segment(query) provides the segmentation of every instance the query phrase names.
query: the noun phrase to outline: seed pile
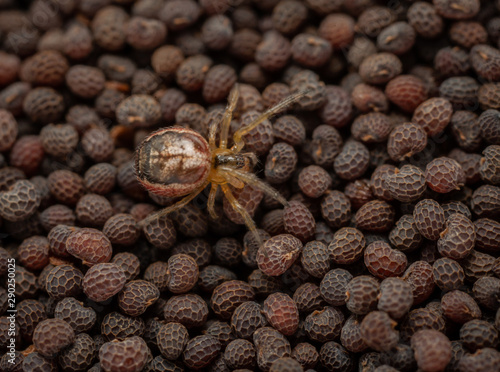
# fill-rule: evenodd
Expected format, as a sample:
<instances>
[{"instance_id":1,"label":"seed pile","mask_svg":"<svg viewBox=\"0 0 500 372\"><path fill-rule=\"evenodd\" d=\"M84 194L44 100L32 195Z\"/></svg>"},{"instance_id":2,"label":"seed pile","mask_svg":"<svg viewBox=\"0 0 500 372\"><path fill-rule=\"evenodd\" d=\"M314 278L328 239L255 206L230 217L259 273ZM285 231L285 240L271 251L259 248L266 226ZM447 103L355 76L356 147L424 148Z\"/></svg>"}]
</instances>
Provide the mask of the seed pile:
<instances>
[{"instance_id":1,"label":"seed pile","mask_svg":"<svg viewBox=\"0 0 500 372\"><path fill-rule=\"evenodd\" d=\"M422 371L477 372L498 370L500 359L500 4L490 1L471 0L396 2L369 0L0 0L0 371L265 371ZM140 220L178 200L146 192L135 177L134 150L148 134L162 127L176 125L194 129L207 138L210 124L222 120L228 94L237 81L240 95L228 136L292 93L306 92L293 106L244 135L245 150L259 156L255 172L288 199L287 207L252 187L232 191L255 220L262 245L223 196L216 195L216 220L207 211L208 189L184 208L138 228ZM16 335L8 336L7 261L12 257L16 259ZM11 336L15 341L15 355L6 354Z\"/></svg>"}]
</instances>

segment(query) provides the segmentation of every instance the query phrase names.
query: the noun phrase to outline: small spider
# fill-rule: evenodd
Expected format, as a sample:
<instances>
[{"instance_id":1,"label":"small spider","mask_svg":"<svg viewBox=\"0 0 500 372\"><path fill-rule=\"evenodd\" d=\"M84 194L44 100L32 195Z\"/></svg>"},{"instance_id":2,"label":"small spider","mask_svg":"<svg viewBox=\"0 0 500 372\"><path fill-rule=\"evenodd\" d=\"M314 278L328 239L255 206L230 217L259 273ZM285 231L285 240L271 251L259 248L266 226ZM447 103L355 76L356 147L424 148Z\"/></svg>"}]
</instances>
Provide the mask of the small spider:
<instances>
[{"instance_id":1,"label":"small spider","mask_svg":"<svg viewBox=\"0 0 500 372\"><path fill-rule=\"evenodd\" d=\"M228 149L228 135L233 112L238 102L239 92L236 84L229 94L228 104L221 122L219 147L216 146L216 133L220 123L215 122L210 125L208 142L197 132L191 129L176 127L164 128L150 134L139 146L136 151L135 162L137 178L146 189L157 195L169 197L185 197L174 204L150 215L139 223L142 228L154 219L168 214L185 206L211 183L207 207L212 218L217 218L214 206L217 189L220 187L233 208L242 216L249 230L255 233L257 229L252 218L236 199L228 185L241 189L247 184L263 191L284 205L288 205L286 199L276 190L255 175L252 171L258 160L254 153L240 153L245 145L243 137L262 122L301 98L305 92L293 94L263 113L252 122L234 133L232 147Z\"/></svg>"}]
</instances>

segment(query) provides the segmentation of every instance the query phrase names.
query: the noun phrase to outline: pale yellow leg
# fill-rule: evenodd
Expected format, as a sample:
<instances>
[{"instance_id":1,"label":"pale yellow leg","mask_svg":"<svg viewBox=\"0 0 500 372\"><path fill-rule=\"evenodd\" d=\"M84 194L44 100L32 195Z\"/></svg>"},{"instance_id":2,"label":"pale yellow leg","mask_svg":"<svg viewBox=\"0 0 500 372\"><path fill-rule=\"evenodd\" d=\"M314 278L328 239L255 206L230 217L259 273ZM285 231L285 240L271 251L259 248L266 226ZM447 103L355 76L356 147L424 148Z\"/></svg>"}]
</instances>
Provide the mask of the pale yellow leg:
<instances>
[{"instance_id":1,"label":"pale yellow leg","mask_svg":"<svg viewBox=\"0 0 500 372\"><path fill-rule=\"evenodd\" d=\"M249 214L244 208L237 200L234 196L228 184L221 184L222 189L226 198L227 198L234 210L238 212L243 218L245 223L250 231L256 232L257 228L252 218Z\"/></svg>"},{"instance_id":2,"label":"pale yellow leg","mask_svg":"<svg viewBox=\"0 0 500 372\"><path fill-rule=\"evenodd\" d=\"M209 128L209 147L212 152L216 147L216 133L219 126L219 125L218 121L214 120L213 120Z\"/></svg>"},{"instance_id":3,"label":"pale yellow leg","mask_svg":"<svg viewBox=\"0 0 500 372\"><path fill-rule=\"evenodd\" d=\"M232 138L234 143L231 149L232 151L239 152L244 147L244 143L242 137L248 133L260 124L265 120L271 117L283 109L292 104L302 97L308 91L303 91L296 93L289 96L273 107L269 109L256 118L253 122L246 126L237 130Z\"/></svg>"},{"instance_id":4,"label":"pale yellow leg","mask_svg":"<svg viewBox=\"0 0 500 372\"><path fill-rule=\"evenodd\" d=\"M227 144L229 132L230 122L231 124L232 116L233 112L236 107L239 97L239 89L238 84L235 84L232 89L229 95L228 99L228 103L221 124L220 143L219 147L223 149L227 148Z\"/></svg>"},{"instance_id":5,"label":"pale yellow leg","mask_svg":"<svg viewBox=\"0 0 500 372\"><path fill-rule=\"evenodd\" d=\"M197 189L174 204L150 215L141 221L138 222L138 227L141 229L147 225L154 220L162 217L187 205L190 202L209 184L206 182Z\"/></svg>"},{"instance_id":6,"label":"pale yellow leg","mask_svg":"<svg viewBox=\"0 0 500 372\"><path fill-rule=\"evenodd\" d=\"M230 174L245 183L264 192L285 206L289 206L287 200L275 189L252 173L246 172L236 169L231 169L223 167L219 167L219 171L224 171L224 177L226 177Z\"/></svg>"},{"instance_id":7,"label":"pale yellow leg","mask_svg":"<svg viewBox=\"0 0 500 372\"><path fill-rule=\"evenodd\" d=\"M208 199L207 206L208 211L213 220L218 218L218 217L214 207L215 205L215 200L218 187L218 184L212 183L211 188Z\"/></svg>"}]
</instances>

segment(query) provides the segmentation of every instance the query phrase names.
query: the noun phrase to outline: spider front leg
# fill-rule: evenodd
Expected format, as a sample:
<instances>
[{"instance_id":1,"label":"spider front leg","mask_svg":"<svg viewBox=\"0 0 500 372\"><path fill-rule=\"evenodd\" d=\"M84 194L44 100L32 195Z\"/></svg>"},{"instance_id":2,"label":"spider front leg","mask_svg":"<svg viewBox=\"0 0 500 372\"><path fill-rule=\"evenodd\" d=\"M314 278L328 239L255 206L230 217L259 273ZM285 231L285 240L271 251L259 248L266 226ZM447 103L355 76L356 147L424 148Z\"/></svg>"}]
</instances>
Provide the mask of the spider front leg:
<instances>
[{"instance_id":1,"label":"spider front leg","mask_svg":"<svg viewBox=\"0 0 500 372\"><path fill-rule=\"evenodd\" d=\"M308 91L302 91L289 96L257 117L253 122L246 126L237 130L233 136L233 141L234 143L231 150L235 152L240 152L244 146L243 136L247 134L264 121L295 102L305 95Z\"/></svg>"},{"instance_id":2,"label":"spider front leg","mask_svg":"<svg viewBox=\"0 0 500 372\"><path fill-rule=\"evenodd\" d=\"M163 209L150 215L144 219L138 222L137 226L141 229L143 228L155 219L158 219L179 209L180 209L188 204L207 186L209 182L205 182L204 184L197 189L174 204Z\"/></svg>"},{"instance_id":3,"label":"spider front leg","mask_svg":"<svg viewBox=\"0 0 500 372\"><path fill-rule=\"evenodd\" d=\"M239 88L238 84L234 84L234 85L229 95L228 99L228 103L222 120L221 125L220 141L219 148L223 149L227 148L228 137L229 133L229 129L232 118L233 112L237 105L239 97Z\"/></svg>"}]
</instances>

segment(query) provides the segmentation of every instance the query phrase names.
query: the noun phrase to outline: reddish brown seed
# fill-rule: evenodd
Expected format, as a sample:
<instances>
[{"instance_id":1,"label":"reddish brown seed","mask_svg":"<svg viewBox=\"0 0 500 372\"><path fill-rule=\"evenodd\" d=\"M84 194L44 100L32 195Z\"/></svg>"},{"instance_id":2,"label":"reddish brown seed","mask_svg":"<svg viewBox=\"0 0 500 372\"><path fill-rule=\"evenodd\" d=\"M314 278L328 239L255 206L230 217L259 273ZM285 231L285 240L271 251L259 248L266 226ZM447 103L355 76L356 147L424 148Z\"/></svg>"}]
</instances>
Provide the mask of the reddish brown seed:
<instances>
[{"instance_id":1,"label":"reddish brown seed","mask_svg":"<svg viewBox=\"0 0 500 372\"><path fill-rule=\"evenodd\" d=\"M339 337L344 319L342 312L336 308L328 306L326 306L309 314L304 321L304 331L311 341L322 342L333 340Z\"/></svg>"},{"instance_id":2,"label":"reddish brown seed","mask_svg":"<svg viewBox=\"0 0 500 372\"><path fill-rule=\"evenodd\" d=\"M166 359L171 360L175 360L180 357L181 354L189 339L189 335L187 329L182 324L174 322L170 322L172 323L162 324L160 327L156 336L157 345L161 353Z\"/></svg>"},{"instance_id":3,"label":"reddish brown seed","mask_svg":"<svg viewBox=\"0 0 500 372\"><path fill-rule=\"evenodd\" d=\"M199 270L195 260L191 256L184 254L177 254L170 257L167 263L168 289L173 293L178 294L188 292L197 282L199 274Z\"/></svg>"},{"instance_id":4,"label":"reddish brown seed","mask_svg":"<svg viewBox=\"0 0 500 372\"><path fill-rule=\"evenodd\" d=\"M474 319L480 319L482 314L480 309L475 300L471 296L464 292L459 290L453 290L444 295L441 300L441 305L445 316L455 322L462 324Z\"/></svg>"},{"instance_id":5,"label":"reddish brown seed","mask_svg":"<svg viewBox=\"0 0 500 372\"><path fill-rule=\"evenodd\" d=\"M418 2L414 3L408 8L407 15L409 24L413 27L418 35L427 38L434 38L440 35L443 31L444 23L441 17L437 12L433 5L419 0Z\"/></svg>"},{"instance_id":6,"label":"reddish brown seed","mask_svg":"<svg viewBox=\"0 0 500 372\"><path fill-rule=\"evenodd\" d=\"M18 168L28 175L33 175L37 172L41 165L45 155L42 143L39 135L27 135L19 137L12 147L10 153L10 165Z\"/></svg>"},{"instance_id":7,"label":"reddish brown seed","mask_svg":"<svg viewBox=\"0 0 500 372\"><path fill-rule=\"evenodd\" d=\"M433 291L435 286L432 266L428 263L424 261L416 261L410 265L405 272L402 277L405 281L409 283L412 289L413 296L414 300L414 306L426 300L431 295Z\"/></svg>"},{"instance_id":8,"label":"reddish brown seed","mask_svg":"<svg viewBox=\"0 0 500 372\"><path fill-rule=\"evenodd\" d=\"M395 212L393 207L384 201L378 200L373 200L362 206L356 213L355 218L357 228L371 232L385 232L391 229L394 223Z\"/></svg>"},{"instance_id":9,"label":"reddish brown seed","mask_svg":"<svg viewBox=\"0 0 500 372\"><path fill-rule=\"evenodd\" d=\"M493 252L497 251L500 244L500 222L487 218L481 218L474 221L474 225L476 233L475 247L480 250L483 250L487 252Z\"/></svg>"},{"instance_id":10,"label":"reddish brown seed","mask_svg":"<svg viewBox=\"0 0 500 372\"><path fill-rule=\"evenodd\" d=\"M112 248L111 243L107 237L99 230L91 228L82 228L70 234L66 241L66 249L68 253L82 260L84 264L91 266L96 263L107 262L111 259L112 253Z\"/></svg>"},{"instance_id":11,"label":"reddish brown seed","mask_svg":"<svg viewBox=\"0 0 500 372\"><path fill-rule=\"evenodd\" d=\"M18 127L17 122L13 115L8 111L0 108L0 151L4 152L10 149L14 143L16 139L18 132Z\"/></svg>"},{"instance_id":12,"label":"reddish brown seed","mask_svg":"<svg viewBox=\"0 0 500 372\"><path fill-rule=\"evenodd\" d=\"M424 150L427 144L427 135L421 126L408 122L399 125L393 129L389 136L389 139L387 145L387 150L390 157L396 161L401 161L408 157L410 157Z\"/></svg>"},{"instance_id":13,"label":"reddish brown seed","mask_svg":"<svg viewBox=\"0 0 500 372\"><path fill-rule=\"evenodd\" d=\"M477 351L478 349L489 348L496 348L498 345L498 332L493 324L485 320L474 319L464 324L460 329L460 339L466 348L473 352Z\"/></svg>"},{"instance_id":14,"label":"reddish brown seed","mask_svg":"<svg viewBox=\"0 0 500 372\"><path fill-rule=\"evenodd\" d=\"M301 33L293 38L291 47L292 49L292 57L295 61L304 66L310 68L316 68L325 64L331 56L332 48L328 40L321 37L305 33Z\"/></svg>"},{"instance_id":15,"label":"reddish brown seed","mask_svg":"<svg viewBox=\"0 0 500 372\"><path fill-rule=\"evenodd\" d=\"M231 327L236 336L247 339L252 337L253 333L258 329L267 325L267 321L262 312L261 305L252 301L247 301L238 306L233 313L231 320Z\"/></svg>"},{"instance_id":16,"label":"reddish brown seed","mask_svg":"<svg viewBox=\"0 0 500 372\"><path fill-rule=\"evenodd\" d=\"M399 75L393 79L386 85L385 92L386 95L389 100L404 111L412 113L427 97L427 92L423 81L418 77L411 75Z\"/></svg>"},{"instance_id":17,"label":"reddish brown seed","mask_svg":"<svg viewBox=\"0 0 500 372\"><path fill-rule=\"evenodd\" d=\"M21 66L20 75L21 80L31 83L34 85L49 86L60 86L64 81L64 76L69 67L68 62L64 56L60 52L53 50L45 50L39 52L25 60Z\"/></svg>"},{"instance_id":18,"label":"reddish brown seed","mask_svg":"<svg viewBox=\"0 0 500 372\"><path fill-rule=\"evenodd\" d=\"M241 303L253 300L255 295L254 291L248 283L237 280L231 280L223 283L216 287L213 292L211 298L211 306L214 312L223 319L229 319L234 311Z\"/></svg>"},{"instance_id":19,"label":"reddish brown seed","mask_svg":"<svg viewBox=\"0 0 500 372\"><path fill-rule=\"evenodd\" d=\"M328 192L321 202L321 213L323 217L326 221L329 226L333 228L338 228L347 225L351 218L351 204L349 200L345 195L345 194L337 190L328 191Z\"/></svg>"},{"instance_id":20,"label":"reddish brown seed","mask_svg":"<svg viewBox=\"0 0 500 372\"><path fill-rule=\"evenodd\" d=\"M354 38L354 28L355 24L354 19L346 14L339 13L337 14L330 14L324 18L319 27L319 35L328 41L334 50L339 50L351 44Z\"/></svg>"},{"instance_id":21,"label":"reddish brown seed","mask_svg":"<svg viewBox=\"0 0 500 372\"><path fill-rule=\"evenodd\" d=\"M118 304L120 308L125 314L136 317L144 313L146 309L157 301L160 295L158 288L153 284L144 280L133 280L125 284L122 291L118 295Z\"/></svg>"},{"instance_id":22,"label":"reddish brown seed","mask_svg":"<svg viewBox=\"0 0 500 372\"><path fill-rule=\"evenodd\" d=\"M488 142L496 145L500 144L500 130L499 111L491 109L483 112L479 117L478 122L482 137Z\"/></svg>"},{"instance_id":23,"label":"reddish brown seed","mask_svg":"<svg viewBox=\"0 0 500 372\"><path fill-rule=\"evenodd\" d=\"M389 277L400 276L405 270L408 262L405 254L397 250L391 248L390 245L382 241L375 241L367 246L364 252L364 263L370 273L375 276L381 279Z\"/></svg>"},{"instance_id":24,"label":"reddish brown seed","mask_svg":"<svg viewBox=\"0 0 500 372\"><path fill-rule=\"evenodd\" d=\"M77 202L84 193L84 188L83 179L76 173L66 170L55 170L48 177L50 193L61 203L69 205L76 205Z\"/></svg>"},{"instance_id":25,"label":"reddish brown seed","mask_svg":"<svg viewBox=\"0 0 500 372\"><path fill-rule=\"evenodd\" d=\"M302 203L298 201L290 201L284 209L283 216L284 229L288 233L299 239L303 242L310 240L314 235L316 226L314 217L307 207Z\"/></svg>"},{"instance_id":26,"label":"reddish brown seed","mask_svg":"<svg viewBox=\"0 0 500 372\"><path fill-rule=\"evenodd\" d=\"M88 270L83 279L83 291L88 297L94 301L99 302L105 301L121 291L126 281L126 277L122 268L115 263L100 263L93 266Z\"/></svg>"},{"instance_id":27,"label":"reddish brown seed","mask_svg":"<svg viewBox=\"0 0 500 372\"><path fill-rule=\"evenodd\" d=\"M105 76L101 69L94 67L83 65L75 65L69 69L66 75L66 83L70 90L76 95L85 99L95 98L105 88Z\"/></svg>"},{"instance_id":28,"label":"reddish brown seed","mask_svg":"<svg viewBox=\"0 0 500 372\"><path fill-rule=\"evenodd\" d=\"M368 168L369 164L369 152L365 145L356 141L347 141L342 149L342 150L334 160L334 170L339 177L346 180L353 180L362 176Z\"/></svg>"},{"instance_id":29,"label":"reddish brown seed","mask_svg":"<svg viewBox=\"0 0 500 372\"><path fill-rule=\"evenodd\" d=\"M269 371L273 362L280 358L290 356L291 352L291 347L289 341L282 334L270 327L262 327L253 334L253 340L256 347L257 355L257 364L260 369L263 370ZM269 345L273 345L272 349Z\"/></svg>"},{"instance_id":30,"label":"reddish brown seed","mask_svg":"<svg viewBox=\"0 0 500 372\"><path fill-rule=\"evenodd\" d=\"M164 317L166 321L179 322L189 329L195 327L199 327L205 324L208 314L208 307L206 302L199 296L195 294L186 294L184 295L172 296L165 305L164 310Z\"/></svg>"},{"instance_id":31,"label":"reddish brown seed","mask_svg":"<svg viewBox=\"0 0 500 372\"><path fill-rule=\"evenodd\" d=\"M320 166L327 167L332 166L336 157L340 152L342 147L343 141L337 129L329 125L320 125L312 132L312 151L311 155L315 163Z\"/></svg>"},{"instance_id":32,"label":"reddish brown seed","mask_svg":"<svg viewBox=\"0 0 500 372\"><path fill-rule=\"evenodd\" d=\"M424 199L415 206L413 213L413 217L417 228L424 237L430 240L438 240L442 231L445 229L445 218L444 211L439 204L439 203L434 200L428 199Z\"/></svg>"},{"instance_id":33,"label":"reddish brown seed","mask_svg":"<svg viewBox=\"0 0 500 372\"><path fill-rule=\"evenodd\" d=\"M435 159L428 163L426 167L425 176L428 186L435 191L441 193L446 193L458 189L465 184L465 174L459 163L453 159L445 157L441 157Z\"/></svg>"},{"instance_id":34,"label":"reddish brown seed","mask_svg":"<svg viewBox=\"0 0 500 372\"><path fill-rule=\"evenodd\" d=\"M100 9L95 15L92 21L91 27L95 42L101 47L110 51L118 51L125 45L125 24L129 17L125 10L116 6L107 6Z\"/></svg>"},{"instance_id":35,"label":"reddish brown seed","mask_svg":"<svg viewBox=\"0 0 500 372\"><path fill-rule=\"evenodd\" d=\"M188 341L183 353L183 360L185 365L193 369L201 369L209 365L217 356L221 348L221 344L218 339L210 335L200 335L195 337Z\"/></svg>"},{"instance_id":36,"label":"reddish brown seed","mask_svg":"<svg viewBox=\"0 0 500 372\"><path fill-rule=\"evenodd\" d=\"M456 290L462 287L464 282L465 276L464 271L459 263L450 258L446 257L443 257L436 260L433 264L433 271L434 281L439 288L444 291Z\"/></svg>"},{"instance_id":37,"label":"reddish brown seed","mask_svg":"<svg viewBox=\"0 0 500 372\"><path fill-rule=\"evenodd\" d=\"M357 229L349 227L343 227L335 233L331 242L328 248L330 259L333 262L337 264L350 264L359 260L362 256L366 243L363 234Z\"/></svg>"},{"instance_id":38,"label":"reddish brown seed","mask_svg":"<svg viewBox=\"0 0 500 372\"><path fill-rule=\"evenodd\" d=\"M496 218L499 214L500 196L500 187L489 185L484 185L477 188L474 192L472 196L471 204L471 208L474 214L480 217Z\"/></svg>"},{"instance_id":39,"label":"reddish brown seed","mask_svg":"<svg viewBox=\"0 0 500 372\"><path fill-rule=\"evenodd\" d=\"M447 99L439 97L430 98L425 101L416 108L411 121L416 124L421 126L429 136L433 136L443 131L450 121L453 112L451 103Z\"/></svg>"},{"instance_id":40,"label":"reddish brown seed","mask_svg":"<svg viewBox=\"0 0 500 372\"><path fill-rule=\"evenodd\" d=\"M152 221L143 228L144 233L148 241L155 246L161 249L168 249L172 247L175 243L177 234L174 226L172 220L167 216L162 217Z\"/></svg>"},{"instance_id":41,"label":"reddish brown seed","mask_svg":"<svg viewBox=\"0 0 500 372\"><path fill-rule=\"evenodd\" d=\"M346 303L347 307L352 313L359 314L365 314L376 308L380 290L378 280L371 276L365 275L361 275L353 278L348 284L346 290L347 301Z\"/></svg>"},{"instance_id":42,"label":"reddish brown seed","mask_svg":"<svg viewBox=\"0 0 500 372\"><path fill-rule=\"evenodd\" d=\"M423 239L420 233L417 228L416 223L412 215L405 214L398 220L389 235L389 239L391 244L396 248L404 252L410 252L416 250L421 244Z\"/></svg>"},{"instance_id":43,"label":"reddish brown seed","mask_svg":"<svg viewBox=\"0 0 500 372\"><path fill-rule=\"evenodd\" d=\"M451 351L451 343L447 336L438 331L430 329L417 331L411 338L411 345L414 351L416 360L419 368L428 371L438 371L444 369L451 359L452 354Z\"/></svg>"},{"instance_id":44,"label":"reddish brown seed","mask_svg":"<svg viewBox=\"0 0 500 372\"><path fill-rule=\"evenodd\" d=\"M480 170L479 170L481 178L485 181L496 185L500 184L500 160L500 146L496 145L489 145L483 152L483 156L481 160L480 166Z\"/></svg>"},{"instance_id":45,"label":"reddish brown seed","mask_svg":"<svg viewBox=\"0 0 500 372\"><path fill-rule=\"evenodd\" d=\"M500 361L500 352L492 348L485 348L479 350L472 354L468 354L464 352L463 357L459 360L458 365L459 370L470 371L485 371L494 370L497 366Z\"/></svg>"},{"instance_id":46,"label":"reddish brown seed","mask_svg":"<svg viewBox=\"0 0 500 372\"><path fill-rule=\"evenodd\" d=\"M394 199L403 202L412 202L418 200L423 195L426 190L426 181L424 172L416 166L407 164L400 169L395 169L394 173L386 174L382 181L383 186Z\"/></svg>"},{"instance_id":47,"label":"reddish brown seed","mask_svg":"<svg viewBox=\"0 0 500 372\"><path fill-rule=\"evenodd\" d=\"M366 344L373 349L379 351L388 351L398 343L399 337L399 333L395 330L396 322L392 320L386 312L380 311L372 311L365 316L362 321L360 327L361 336Z\"/></svg>"},{"instance_id":48,"label":"reddish brown seed","mask_svg":"<svg viewBox=\"0 0 500 372\"><path fill-rule=\"evenodd\" d=\"M390 277L383 280L380 285L380 297L377 306L378 310L385 311L394 319L400 319L408 313L413 304L412 286L400 278L394 278Z\"/></svg>"},{"instance_id":49,"label":"reddish brown seed","mask_svg":"<svg viewBox=\"0 0 500 372\"><path fill-rule=\"evenodd\" d=\"M40 205L41 200L40 196L36 190L35 185L29 181L25 180L19 180L10 187L8 191L0 192L0 216L6 220L14 222L24 220L34 214Z\"/></svg>"},{"instance_id":50,"label":"reddish brown seed","mask_svg":"<svg viewBox=\"0 0 500 372\"><path fill-rule=\"evenodd\" d=\"M77 301L74 297L67 297L58 302L54 310L54 317L66 321L77 333L81 332L85 332L91 329L95 324L97 316L95 310L90 307L85 307L82 302Z\"/></svg>"},{"instance_id":51,"label":"reddish brown seed","mask_svg":"<svg viewBox=\"0 0 500 372\"><path fill-rule=\"evenodd\" d=\"M359 67L359 73L364 82L371 84L383 84L388 82L402 72L402 64L399 58L395 54L383 52L374 54L365 58Z\"/></svg>"},{"instance_id":52,"label":"reddish brown seed","mask_svg":"<svg viewBox=\"0 0 500 372\"><path fill-rule=\"evenodd\" d=\"M384 28L377 37L377 46L380 51L392 53L396 55L402 55L411 49L415 43L416 37L415 29L406 22L400 21L401 22L396 22Z\"/></svg>"},{"instance_id":53,"label":"reddish brown seed","mask_svg":"<svg viewBox=\"0 0 500 372\"><path fill-rule=\"evenodd\" d=\"M332 126L335 128L341 128L347 125L351 120L353 116L353 111L351 98L349 92L339 86L331 85L327 85L324 89L326 101L324 105L319 111L321 118L325 124Z\"/></svg>"},{"instance_id":54,"label":"reddish brown seed","mask_svg":"<svg viewBox=\"0 0 500 372\"><path fill-rule=\"evenodd\" d=\"M393 123L387 115L375 112L359 116L353 121L351 128L351 132L354 138L365 143L382 142L386 140L392 128Z\"/></svg>"},{"instance_id":55,"label":"reddish brown seed","mask_svg":"<svg viewBox=\"0 0 500 372\"><path fill-rule=\"evenodd\" d=\"M48 125L44 126L40 132L40 138L44 151L50 155L59 158L63 158L69 155L73 151L74 151L78 143L78 132L72 125L66 124L54 125L53 123Z\"/></svg>"},{"instance_id":56,"label":"reddish brown seed","mask_svg":"<svg viewBox=\"0 0 500 372\"><path fill-rule=\"evenodd\" d=\"M139 236L139 231L136 226L137 220L130 214L122 213L118 213L107 219L105 223L103 228L103 232L108 238L112 244L127 245L132 245L138 240Z\"/></svg>"},{"instance_id":57,"label":"reddish brown seed","mask_svg":"<svg viewBox=\"0 0 500 372\"><path fill-rule=\"evenodd\" d=\"M22 105L24 113L33 121L38 123L45 124L58 121L63 114L65 109L63 98L58 92L51 88L45 87L37 87L28 92L26 95Z\"/></svg>"},{"instance_id":58,"label":"reddish brown seed","mask_svg":"<svg viewBox=\"0 0 500 372\"><path fill-rule=\"evenodd\" d=\"M387 112L389 104L387 98L382 90L367 84L361 83L356 84L352 90L351 95L352 102L355 107L363 113L372 111L379 112Z\"/></svg>"},{"instance_id":59,"label":"reddish brown seed","mask_svg":"<svg viewBox=\"0 0 500 372\"><path fill-rule=\"evenodd\" d=\"M38 353L47 357L54 357L62 350L73 342L75 338L75 333L68 323L60 319L54 318L56 319L47 319L39 323L36 327L33 334L33 343Z\"/></svg>"},{"instance_id":60,"label":"reddish brown seed","mask_svg":"<svg viewBox=\"0 0 500 372\"><path fill-rule=\"evenodd\" d=\"M63 265L56 266L50 270L45 279L45 288L48 294L53 298L58 300L66 297L75 296L81 293L82 287L83 275L80 270L64 263Z\"/></svg>"},{"instance_id":61,"label":"reddish brown seed","mask_svg":"<svg viewBox=\"0 0 500 372\"><path fill-rule=\"evenodd\" d=\"M361 352L367 349L368 347L362 338L360 329L361 317L356 315L351 315L346 321L343 326L340 337L341 344L349 351L354 353Z\"/></svg>"},{"instance_id":62,"label":"reddish brown seed","mask_svg":"<svg viewBox=\"0 0 500 372\"><path fill-rule=\"evenodd\" d=\"M478 91L480 87L475 78L468 76L460 76L456 77L450 77L442 82L439 88L439 92L440 96L448 100L452 105L455 110L464 110L462 109L470 110L478 106Z\"/></svg>"},{"instance_id":63,"label":"reddish brown seed","mask_svg":"<svg viewBox=\"0 0 500 372\"><path fill-rule=\"evenodd\" d=\"M31 299L27 299L18 303L16 307L17 312L16 317L16 322L19 328L17 332L26 340L31 342L34 330L39 323L47 318L47 316L44 305L40 302L36 300ZM5 295L7 298L7 293ZM7 343L4 345L7 346Z\"/></svg>"},{"instance_id":64,"label":"reddish brown seed","mask_svg":"<svg viewBox=\"0 0 500 372\"><path fill-rule=\"evenodd\" d=\"M292 0L286 0L279 2L273 9L272 16L272 22L275 29L284 34L288 34L295 33L307 17L307 9L304 4L298 1Z\"/></svg>"},{"instance_id":65,"label":"reddish brown seed","mask_svg":"<svg viewBox=\"0 0 500 372\"><path fill-rule=\"evenodd\" d=\"M293 334L297 331L299 320L299 313L296 305L292 298L284 293L278 292L268 296L264 302L263 307L263 312L270 324L276 329L285 335L289 336Z\"/></svg>"},{"instance_id":66,"label":"reddish brown seed","mask_svg":"<svg viewBox=\"0 0 500 372\"><path fill-rule=\"evenodd\" d=\"M49 243L48 239L42 236L34 236L24 240L19 246L17 251L19 262L25 267L30 270L37 270L41 269L47 265L49 261Z\"/></svg>"},{"instance_id":67,"label":"reddish brown seed","mask_svg":"<svg viewBox=\"0 0 500 372\"><path fill-rule=\"evenodd\" d=\"M266 274L272 276L277 276L283 274L293 263L298 257L302 248L302 242L297 238L289 234L282 234L273 237L265 241L263 245L259 249L257 255L257 263L260 269Z\"/></svg>"},{"instance_id":68,"label":"reddish brown seed","mask_svg":"<svg viewBox=\"0 0 500 372\"><path fill-rule=\"evenodd\" d=\"M103 369L112 372L116 372L124 370L135 372L141 371L147 365L149 351L146 342L141 337L133 336L119 341L117 340L105 343L99 350L99 360Z\"/></svg>"},{"instance_id":69,"label":"reddish brown seed","mask_svg":"<svg viewBox=\"0 0 500 372\"><path fill-rule=\"evenodd\" d=\"M113 210L109 201L103 196L95 194L87 194L82 196L78 202L75 209L77 219L85 226L103 226L106 221L113 215Z\"/></svg>"},{"instance_id":70,"label":"reddish brown seed","mask_svg":"<svg viewBox=\"0 0 500 372\"><path fill-rule=\"evenodd\" d=\"M230 342L225 349L223 359L228 368L235 369L252 368L255 366L256 358L256 353L254 345L249 341L241 339L237 339Z\"/></svg>"},{"instance_id":71,"label":"reddish brown seed","mask_svg":"<svg viewBox=\"0 0 500 372\"><path fill-rule=\"evenodd\" d=\"M474 247L476 233L473 223L467 217L460 213L453 213L446 221L445 229L443 231L440 235L437 245L439 253L443 256L458 260L464 258L471 252Z\"/></svg>"},{"instance_id":72,"label":"reddish brown seed","mask_svg":"<svg viewBox=\"0 0 500 372\"><path fill-rule=\"evenodd\" d=\"M271 183L282 183L288 180L292 175L295 169L298 159L297 154L292 146L283 142L278 142L272 146L267 157L265 165L265 175L267 180Z\"/></svg>"}]
</instances>

